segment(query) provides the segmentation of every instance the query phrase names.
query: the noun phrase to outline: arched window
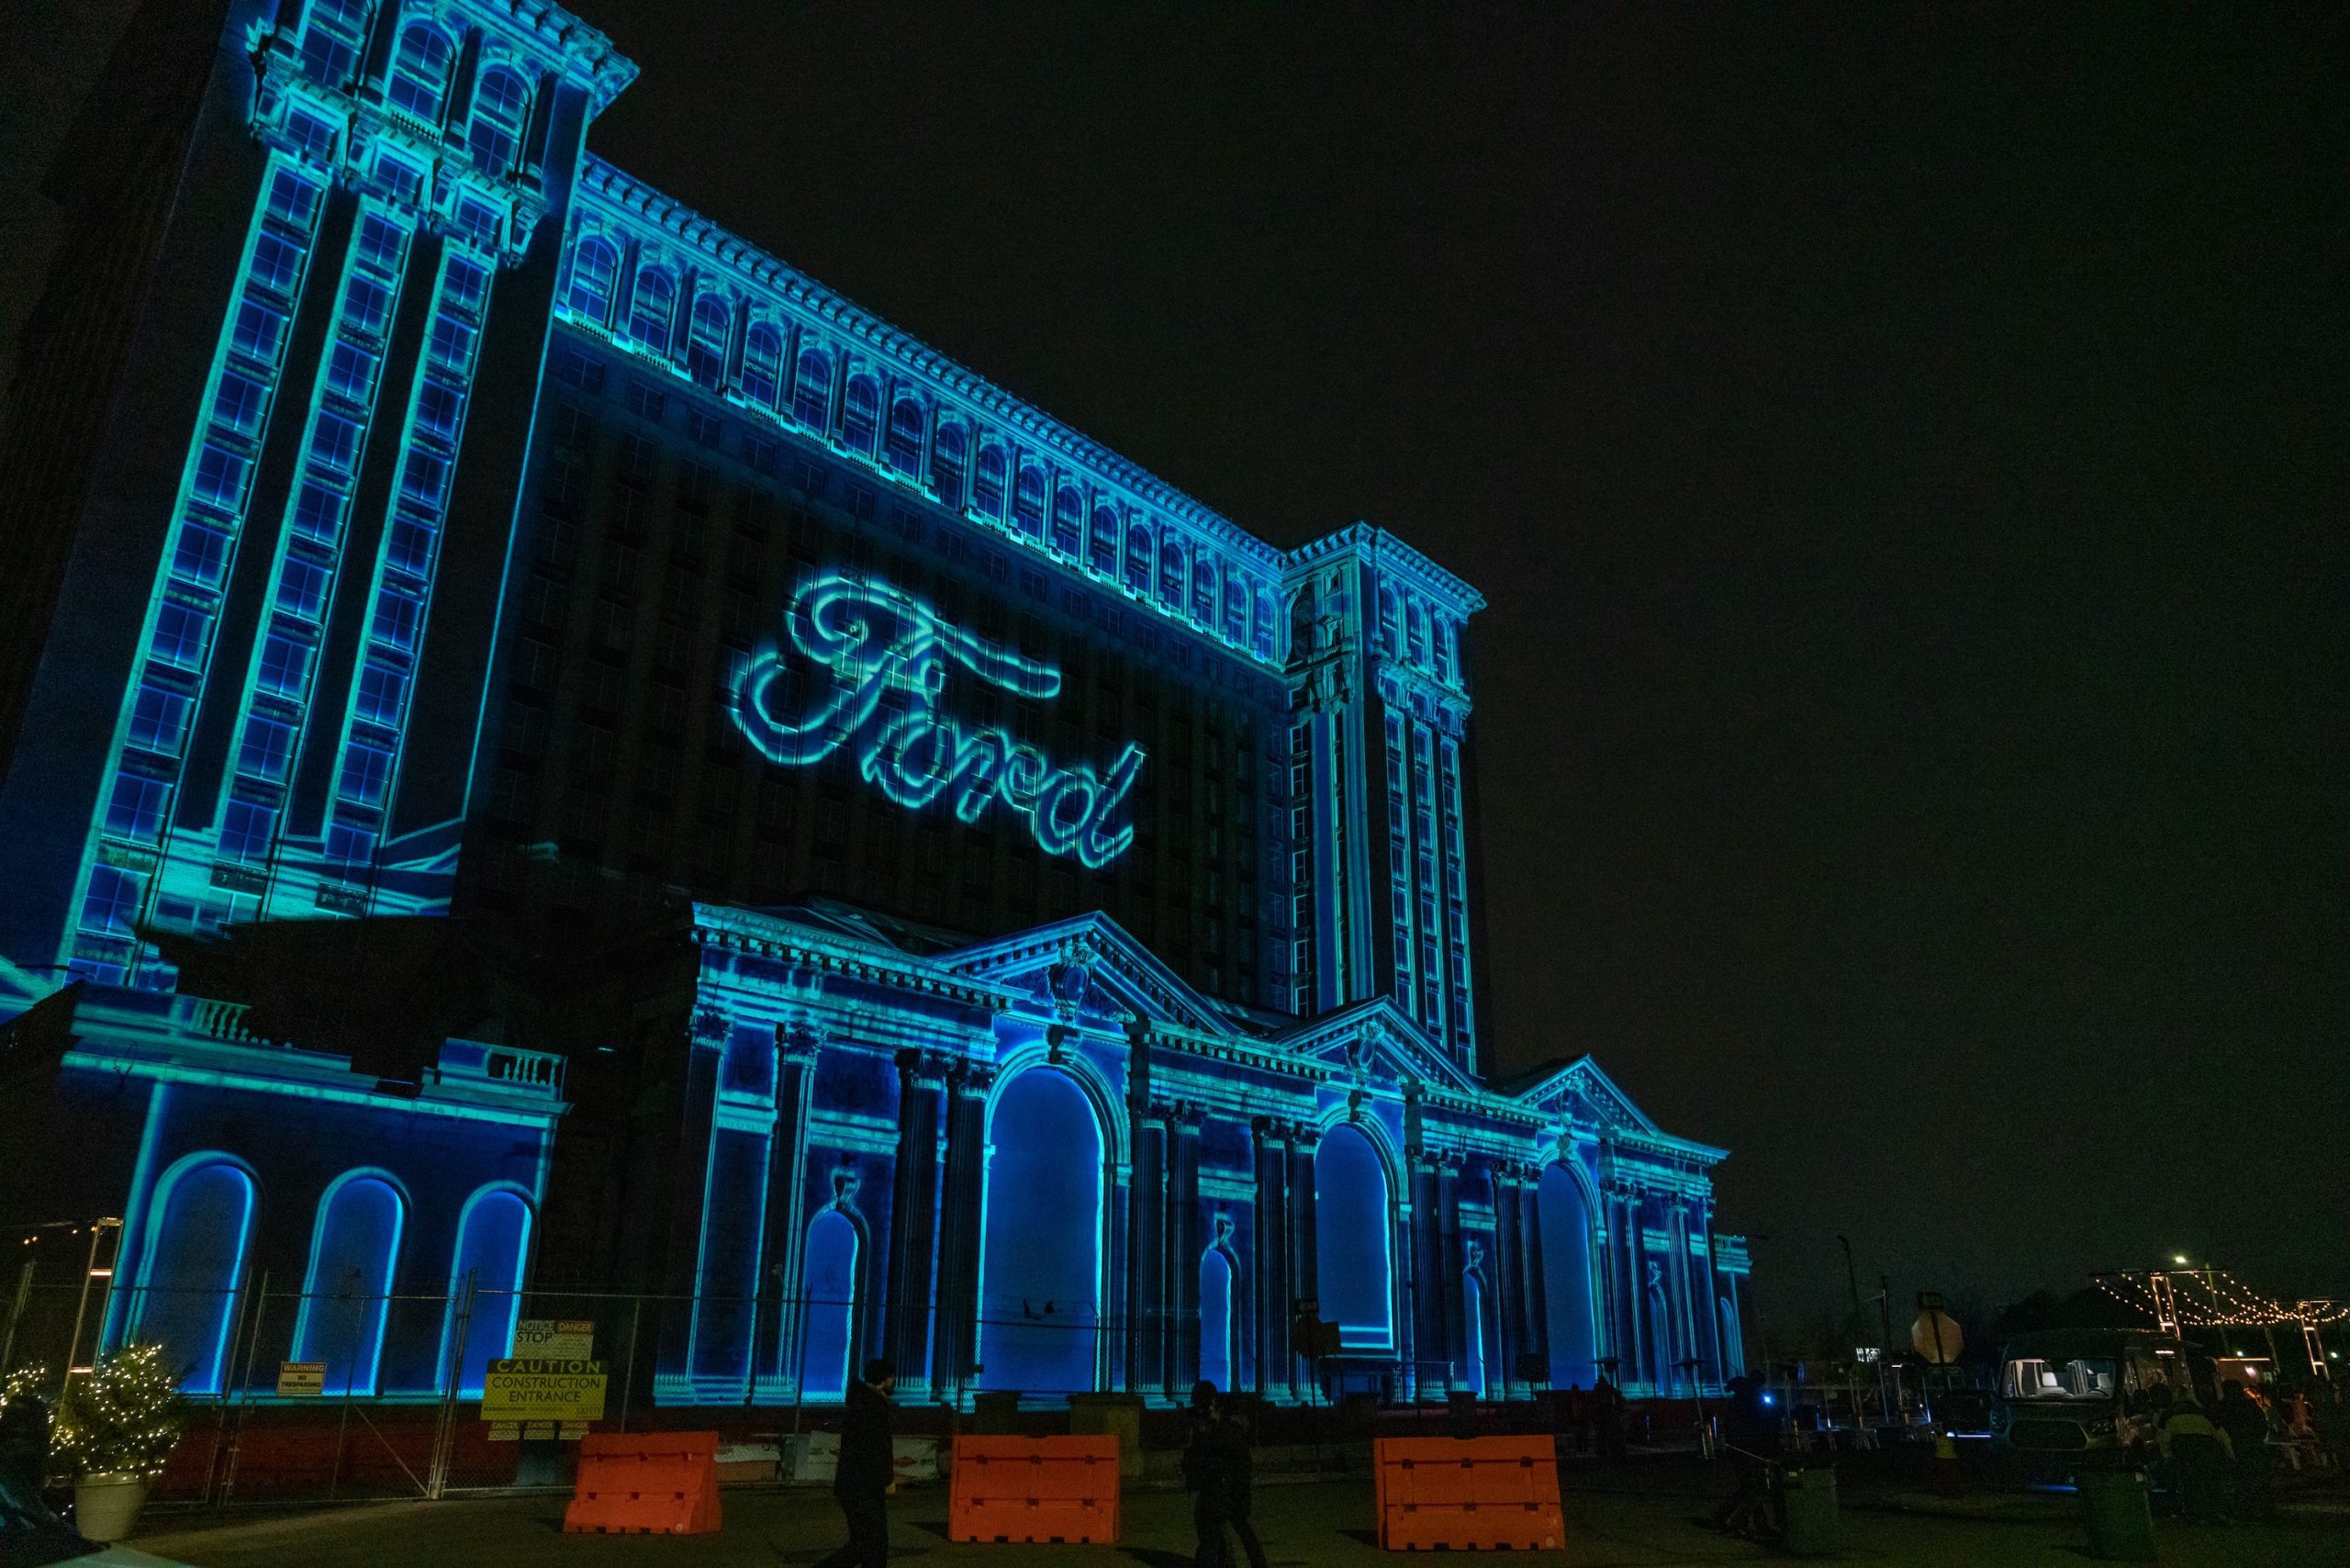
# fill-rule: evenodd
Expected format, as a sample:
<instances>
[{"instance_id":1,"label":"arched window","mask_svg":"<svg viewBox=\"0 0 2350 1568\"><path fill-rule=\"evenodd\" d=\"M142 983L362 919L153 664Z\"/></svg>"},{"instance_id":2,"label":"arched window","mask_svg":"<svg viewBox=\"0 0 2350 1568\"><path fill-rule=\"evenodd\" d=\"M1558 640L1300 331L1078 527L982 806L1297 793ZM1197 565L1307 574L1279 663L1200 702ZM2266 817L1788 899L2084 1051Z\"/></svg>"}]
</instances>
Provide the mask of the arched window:
<instances>
[{"instance_id":1,"label":"arched window","mask_svg":"<svg viewBox=\"0 0 2350 1568\"><path fill-rule=\"evenodd\" d=\"M1449 682L1456 678L1456 633L1449 618L1439 616L1433 619L1433 627L1436 671L1439 678Z\"/></svg>"},{"instance_id":2,"label":"arched window","mask_svg":"<svg viewBox=\"0 0 2350 1568\"><path fill-rule=\"evenodd\" d=\"M705 291L697 297L692 311L688 349L688 371L692 379L708 388L720 389L724 384L733 314L724 297Z\"/></svg>"},{"instance_id":3,"label":"arched window","mask_svg":"<svg viewBox=\"0 0 2350 1568\"><path fill-rule=\"evenodd\" d=\"M1151 534L1147 526L1140 521L1128 526L1123 580L1125 588L1136 594L1146 595L1150 591L1154 561Z\"/></svg>"},{"instance_id":4,"label":"arched window","mask_svg":"<svg viewBox=\"0 0 2350 1568\"><path fill-rule=\"evenodd\" d=\"M803 350L797 362L793 398L793 416L809 430L821 434L828 431L832 401L833 362L829 353L815 350Z\"/></svg>"},{"instance_id":5,"label":"arched window","mask_svg":"<svg viewBox=\"0 0 2350 1568\"><path fill-rule=\"evenodd\" d=\"M1039 1067L1020 1072L1002 1087L989 1117L979 1319L980 1387L1049 1395L1091 1391L1097 1387L1103 1154L1102 1134L1091 1104L1074 1079L1059 1070Z\"/></svg>"},{"instance_id":6,"label":"arched window","mask_svg":"<svg viewBox=\"0 0 2350 1568\"><path fill-rule=\"evenodd\" d=\"M1072 485L1064 482L1056 492L1050 548L1071 560L1079 558L1083 548L1082 532L1083 499L1080 492Z\"/></svg>"},{"instance_id":7,"label":"arched window","mask_svg":"<svg viewBox=\"0 0 2350 1568\"><path fill-rule=\"evenodd\" d=\"M1091 514L1088 541L1088 565L1095 572L1114 581L1118 575L1119 521L1115 510L1105 502L1095 506Z\"/></svg>"},{"instance_id":8,"label":"arched window","mask_svg":"<svg viewBox=\"0 0 2350 1568\"><path fill-rule=\"evenodd\" d=\"M306 12L300 54L312 79L328 87L342 87L356 73L362 43L366 34L370 7L366 0L312 0Z\"/></svg>"},{"instance_id":9,"label":"arched window","mask_svg":"<svg viewBox=\"0 0 2350 1568\"><path fill-rule=\"evenodd\" d=\"M1192 589L1190 609L1190 616L1203 627L1213 630L1215 624L1217 602L1217 560L1203 552L1196 559L1192 570Z\"/></svg>"},{"instance_id":10,"label":"arched window","mask_svg":"<svg viewBox=\"0 0 2350 1568\"><path fill-rule=\"evenodd\" d=\"M574 252L571 274L565 304L574 314L591 320L599 326L610 326L618 269L618 254L614 248L604 241L591 238L579 244Z\"/></svg>"},{"instance_id":11,"label":"arched window","mask_svg":"<svg viewBox=\"0 0 2350 1568\"><path fill-rule=\"evenodd\" d=\"M635 342L659 356L667 354L676 308L677 286L673 274L662 268L645 268L639 271L630 316L629 335Z\"/></svg>"},{"instance_id":12,"label":"arched window","mask_svg":"<svg viewBox=\"0 0 2350 1568\"><path fill-rule=\"evenodd\" d=\"M1551 1163L1542 1173L1537 1192L1537 1234L1542 1285L1542 1302L1552 1387L1595 1386L1597 1350L1591 1260L1593 1227L1590 1204L1574 1175L1563 1163Z\"/></svg>"},{"instance_id":13,"label":"arched window","mask_svg":"<svg viewBox=\"0 0 2350 1568\"><path fill-rule=\"evenodd\" d=\"M455 51L448 38L437 28L420 22L409 25L401 32L391 66L386 95L393 105L423 121L436 126L442 119Z\"/></svg>"},{"instance_id":14,"label":"arched window","mask_svg":"<svg viewBox=\"0 0 2350 1568\"><path fill-rule=\"evenodd\" d=\"M1232 1391L1235 1359L1232 1264L1221 1248L1210 1247L1201 1259L1199 1290L1200 1343L1198 1377L1224 1392Z\"/></svg>"},{"instance_id":15,"label":"arched window","mask_svg":"<svg viewBox=\"0 0 2350 1568\"><path fill-rule=\"evenodd\" d=\"M512 70L500 66L485 70L476 82L468 124L467 145L477 167L492 174L505 174L510 169L520 148L529 106L529 93L521 76Z\"/></svg>"},{"instance_id":16,"label":"arched window","mask_svg":"<svg viewBox=\"0 0 2350 1568\"><path fill-rule=\"evenodd\" d=\"M1404 646L1401 630L1401 609L1398 598L1393 588L1382 585L1379 591L1380 635L1383 650L1391 656L1400 656Z\"/></svg>"},{"instance_id":17,"label":"arched window","mask_svg":"<svg viewBox=\"0 0 2350 1568\"><path fill-rule=\"evenodd\" d=\"M1256 653L1261 657L1270 658L1274 656L1275 609L1271 591L1260 586L1255 590L1252 611L1251 644Z\"/></svg>"},{"instance_id":18,"label":"arched window","mask_svg":"<svg viewBox=\"0 0 2350 1568\"><path fill-rule=\"evenodd\" d=\"M1247 616L1248 587L1236 574L1227 574L1224 586L1223 603L1223 633L1226 641L1237 646L1245 644L1247 636Z\"/></svg>"},{"instance_id":19,"label":"arched window","mask_svg":"<svg viewBox=\"0 0 2350 1568\"><path fill-rule=\"evenodd\" d=\"M1023 464L1019 471L1014 498L1014 519L1016 526L1024 532L1040 541L1045 537L1045 516L1046 484L1045 472L1041 466L1032 464Z\"/></svg>"},{"instance_id":20,"label":"arched window","mask_svg":"<svg viewBox=\"0 0 2350 1568\"><path fill-rule=\"evenodd\" d=\"M842 443L853 452L869 457L873 455L879 414L879 393L878 384L870 375L857 375L849 379L845 401L842 427Z\"/></svg>"},{"instance_id":21,"label":"arched window","mask_svg":"<svg viewBox=\"0 0 2350 1568\"><path fill-rule=\"evenodd\" d=\"M965 474L968 453L968 437L966 427L955 420L940 424L934 438L931 460L931 486L940 503L951 510L959 510L963 500Z\"/></svg>"},{"instance_id":22,"label":"arched window","mask_svg":"<svg viewBox=\"0 0 2350 1568\"><path fill-rule=\"evenodd\" d=\"M405 1205L398 1191L380 1176L353 1174L335 1182L320 1203L295 1337L292 1360L326 1363L329 1393L375 1393L387 1309L403 1229Z\"/></svg>"},{"instance_id":23,"label":"arched window","mask_svg":"<svg viewBox=\"0 0 2350 1568\"><path fill-rule=\"evenodd\" d=\"M752 325L746 335L739 388L744 400L763 409L773 409L779 389L782 341L778 330L764 322Z\"/></svg>"},{"instance_id":24,"label":"arched window","mask_svg":"<svg viewBox=\"0 0 2350 1568\"><path fill-rule=\"evenodd\" d=\"M1406 658L1415 667L1427 668L1427 616L1423 606L1417 600L1409 603L1407 622L1409 641Z\"/></svg>"},{"instance_id":25,"label":"arched window","mask_svg":"<svg viewBox=\"0 0 2350 1568\"><path fill-rule=\"evenodd\" d=\"M471 1316L464 1321L459 1393L464 1397L479 1397L487 1363L510 1354L532 1226L531 1206L511 1189L493 1187L478 1190L467 1203L461 1219L450 1282L450 1304L443 1328L439 1386L445 1387L450 1368L457 1355L461 1316L470 1298Z\"/></svg>"},{"instance_id":26,"label":"arched window","mask_svg":"<svg viewBox=\"0 0 2350 1568\"><path fill-rule=\"evenodd\" d=\"M252 1226L256 1193L250 1174L229 1159L198 1157L165 1179L148 1229L148 1259L134 1307L135 1337L162 1342L167 1365L178 1372L183 1393L223 1393L233 1309Z\"/></svg>"},{"instance_id":27,"label":"arched window","mask_svg":"<svg viewBox=\"0 0 2350 1568\"><path fill-rule=\"evenodd\" d=\"M803 1399L837 1400L844 1395L850 1375L858 1304L858 1235L855 1223L838 1209L829 1208L818 1215L808 1229L804 1256L804 1287L798 1370Z\"/></svg>"},{"instance_id":28,"label":"arched window","mask_svg":"<svg viewBox=\"0 0 2350 1568\"><path fill-rule=\"evenodd\" d=\"M974 477L972 509L986 518L1001 521L1003 515L1004 489L1008 463L1005 448L990 442L980 447Z\"/></svg>"},{"instance_id":29,"label":"arched window","mask_svg":"<svg viewBox=\"0 0 2350 1568\"><path fill-rule=\"evenodd\" d=\"M1163 608L1177 615L1181 615L1188 574L1187 548L1180 540L1169 538L1162 541L1159 556L1158 599Z\"/></svg>"},{"instance_id":30,"label":"arched window","mask_svg":"<svg viewBox=\"0 0 2350 1568\"><path fill-rule=\"evenodd\" d=\"M922 403L911 397L901 397L893 401L886 436L886 452L889 464L901 474L913 477L921 473L924 427L927 421Z\"/></svg>"},{"instance_id":31,"label":"arched window","mask_svg":"<svg viewBox=\"0 0 2350 1568\"><path fill-rule=\"evenodd\" d=\"M1333 1127L1322 1140L1314 1162L1318 1295L1326 1316L1339 1322L1341 1345L1348 1350L1383 1350L1392 1346L1392 1278L1389 1226L1391 1205L1386 1173L1374 1147L1361 1131L1345 1125Z\"/></svg>"}]
</instances>

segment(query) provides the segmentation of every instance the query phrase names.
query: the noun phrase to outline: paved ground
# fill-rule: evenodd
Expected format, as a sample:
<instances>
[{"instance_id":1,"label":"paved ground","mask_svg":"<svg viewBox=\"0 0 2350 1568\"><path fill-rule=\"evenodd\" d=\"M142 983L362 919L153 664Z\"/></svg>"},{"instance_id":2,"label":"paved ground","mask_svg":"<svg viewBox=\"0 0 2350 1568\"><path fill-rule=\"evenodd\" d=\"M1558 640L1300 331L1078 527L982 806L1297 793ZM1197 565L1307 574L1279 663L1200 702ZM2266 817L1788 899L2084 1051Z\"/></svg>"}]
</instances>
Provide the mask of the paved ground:
<instances>
[{"instance_id":1,"label":"paved ground","mask_svg":"<svg viewBox=\"0 0 2350 1568\"><path fill-rule=\"evenodd\" d=\"M275 1515L156 1516L135 1546L204 1568L639 1568L655 1564L696 1568L811 1563L840 1540L836 1513L821 1492L728 1490L723 1533L703 1538L565 1537L560 1533L561 1498L525 1498L389 1505ZM1675 1474L1568 1485L1566 1548L1534 1559L1586 1568L1661 1568L1778 1559L1763 1549L1724 1540L1693 1522L1708 1506L1707 1495ZM2087 1560L2068 1498L2024 1498L2000 1508L1995 1519L1937 1518L1877 1506L1844 1510L1841 1562L1922 1568L1985 1564L2077 1568ZM893 1502L893 1562L1048 1568L1178 1568L1191 1560L1188 1499L1169 1493L1130 1494L1125 1501L1125 1545L1115 1547L957 1546L944 1540L945 1492L930 1489L904 1494ZM1320 1482L1261 1489L1257 1514L1272 1562L1294 1567L1398 1562L1372 1546L1368 1483ZM2161 1562L2181 1568L2350 1568L2350 1528L2338 1520L2207 1529L2161 1522Z\"/></svg>"}]
</instances>

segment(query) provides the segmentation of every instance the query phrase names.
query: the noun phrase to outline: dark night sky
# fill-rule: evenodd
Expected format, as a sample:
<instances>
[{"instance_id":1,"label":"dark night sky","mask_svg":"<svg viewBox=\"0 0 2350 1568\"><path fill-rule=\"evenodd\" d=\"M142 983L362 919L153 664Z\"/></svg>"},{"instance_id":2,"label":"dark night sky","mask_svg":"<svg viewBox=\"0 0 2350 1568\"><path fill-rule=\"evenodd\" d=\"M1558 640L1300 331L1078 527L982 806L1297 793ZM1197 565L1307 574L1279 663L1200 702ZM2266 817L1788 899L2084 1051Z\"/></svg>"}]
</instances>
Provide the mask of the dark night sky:
<instances>
[{"instance_id":1,"label":"dark night sky","mask_svg":"<svg viewBox=\"0 0 2350 1568\"><path fill-rule=\"evenodd\" d=\"M2345 1006L2344 465L2343 13L2194 9L1648 7L907 7L578 0L644 72L590 135L602 152L1284 546L1362 517L1400 532L1491 597L1475 630L1494 1036L1504 1070L1587 1050L1668 1128L1723 1145L1721 1224L1751 1232L1771 1311L1807 1314L1842 1294L1834 1232L1849 1230L1865 1274L1998 1299L2186 1249L2277 1294L2350 1293L2350 1006Z\"/></svg>"}]
</instances>

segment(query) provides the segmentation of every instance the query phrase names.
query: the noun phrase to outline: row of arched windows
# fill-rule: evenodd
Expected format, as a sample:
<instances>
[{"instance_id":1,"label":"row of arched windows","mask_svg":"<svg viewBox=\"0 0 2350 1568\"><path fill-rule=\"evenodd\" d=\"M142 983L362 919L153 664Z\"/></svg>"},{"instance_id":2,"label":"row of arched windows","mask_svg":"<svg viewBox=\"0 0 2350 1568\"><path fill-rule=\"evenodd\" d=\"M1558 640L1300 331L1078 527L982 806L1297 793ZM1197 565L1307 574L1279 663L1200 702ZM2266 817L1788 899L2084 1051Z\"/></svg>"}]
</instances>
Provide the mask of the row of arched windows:
<instances>
[{"instance_id":1,"label":"row of arched windows","mask_svg":"<svg viewBox=\"0 0 2350 1568\"><path fill-rule=\"evenodd\" d=\"M1382 584L1379 590L1379 635L1382 652L1391 659L1409 665L1449 685L1460 685L1460 676L1458 655L1459 628L1450 617L1431 610L1417 594L1400 593L1393 584Z\"/></svg>"},{"instance_id":2,"label":"row of arched windows","mask_svg":"<svg viewBox=\"0 0 2350 1568\"><path fill-rule=\"evenodd\" d=\"M786 326L756 316L741 324L739 356L735 352L737 308L726 295L707 289L696 292L681 323L680 307L689 285L672 266L651 263L628 270L620 246L594 234L576 241L562 297L565 311L684 371L697 384L834 439L840 447L929 492L944 505L1017 532L1087 572L1268 661L1278 657L1281 619L1273 581L1088 487L1071 476L956 414L941 414L912 390L892 386L817 342L803 342L792 354Z\"/></svg>"},{"instance_id":3,"label":"row of arched windows","mask_svg":"<svg viewBox=\"0 0 2350 1568\"><path fill-rule=\"evenodd\" d=\"M382 89L385 100L405 117L437 129L455 129L452 111L462 106L464 142L475 164L487 174L502 174L513 171L525 139L532 96L525 72L496 60L485 61L475 73L468 102L455 105L460 40L437 21L420 16L399 21ZM370 0L313 0L305 17L300 53L313 80L331 87L347 87L360 70L373 17Z\"/></svg>"},{"instance_id":4,"label":"row of arched windows","mask_svg":"<svg viewBox=\"0 0 2350 1568\"><path fill-rule=\"evenodd\" d=\"M510 1349L532 1226L532 1203L520 1190L497 1183L480 1188L463 1205L444 1274L438 1260L414 1257L410 1196L396 1176L366 1167L346 1172L329 1184L315 1211L310 1248L285 1360L326 1363L329 1393L383 1393L386 1339L398 1282L405 1273L426 1304L437 1345L416 1344L402 1355L404 1392L443 1388L455 1359L462 1353L460 1390L477 1394L487 1362ZM160 1340L186 1394L218 1394L231 1377L233 1327L262 1194L251 1168L226 1154L209 1154L181 1160L161 1182L150 1213L145 1257L125 1318L125 1337ZM403 1335L425 1332L413 1313L402 1313Z\"/></svg>"}]
</instances>

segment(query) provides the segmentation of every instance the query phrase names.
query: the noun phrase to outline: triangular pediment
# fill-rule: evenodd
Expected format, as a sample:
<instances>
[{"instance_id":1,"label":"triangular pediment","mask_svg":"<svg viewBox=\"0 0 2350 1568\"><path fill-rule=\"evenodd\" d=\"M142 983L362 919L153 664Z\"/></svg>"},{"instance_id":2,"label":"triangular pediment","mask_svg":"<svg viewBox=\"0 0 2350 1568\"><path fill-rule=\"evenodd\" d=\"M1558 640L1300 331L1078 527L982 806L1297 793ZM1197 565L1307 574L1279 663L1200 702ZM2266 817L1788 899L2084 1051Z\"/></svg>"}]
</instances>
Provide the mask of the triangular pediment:
<instances>
[{"instance_id":1,"label":"triangular pediment","mask_svg":"<svg viewBox=\"0 0 2350 1568\"><path fill-rule=\"evenodd\" d=\"M1293 1054L1322 1059L1365 1074L1391 1076L1399 1081L1422 1081L1464 1092L1477 1092L1481 1086L1430 1039L1424 1030L1388 997L1377 997L1310 1021L1277 1039L1276 1044Z\"/></svg>"},{"instance_id":2,"label":"triangular pediment","mask_svg":"<svg viewBox=\"0 0 2350 1568\"><path fill-rule=\"evenodd\" d=\"M1606 1129L1660 1135L1661 1129L1599 1067L1589 1055L1536 1071L1525 1087L1512 1092L1511 1096L1528 1108L1563 1118L1590 1119Z\"/></svg>"},{"instance_id":3,"label":"triangular pediment","mask_svg":"<svg viewBox=\"0 0 2350 1568\"><path fill-rule=\"evenodd\" d=\"M1237 1034L1233 1020L1108 916L1097 912L966 946L941 956L937 961L952 972L1012 991L1025 991L1046 1002L1073 1007L1104 1021L1129 1014L1149 1022L1217 1035Z\"/></svg>"}]
</instances>

